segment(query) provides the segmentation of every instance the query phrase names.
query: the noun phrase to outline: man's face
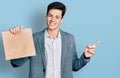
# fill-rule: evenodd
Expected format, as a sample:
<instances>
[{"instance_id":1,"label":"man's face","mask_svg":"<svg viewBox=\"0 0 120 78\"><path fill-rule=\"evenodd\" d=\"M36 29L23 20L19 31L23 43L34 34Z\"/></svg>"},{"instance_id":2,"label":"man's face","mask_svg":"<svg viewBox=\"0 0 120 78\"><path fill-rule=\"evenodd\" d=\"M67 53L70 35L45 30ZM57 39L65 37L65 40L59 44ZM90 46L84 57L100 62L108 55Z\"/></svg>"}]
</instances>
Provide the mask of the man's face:
<instances>
[{"instance_id":1,"label":"man's face","mask_svg":"<svg viewBox=\"0 0 120 78\"><path fill-rule=\"evenodd\" d=\"M62 11L57 9L52 9L50 10L49 11L47 15L46 14L47 25L48 27L47 28L51 30L55 30L60 28L59 27L63 19L62 18Z\"/></svg>"}]
</instances>

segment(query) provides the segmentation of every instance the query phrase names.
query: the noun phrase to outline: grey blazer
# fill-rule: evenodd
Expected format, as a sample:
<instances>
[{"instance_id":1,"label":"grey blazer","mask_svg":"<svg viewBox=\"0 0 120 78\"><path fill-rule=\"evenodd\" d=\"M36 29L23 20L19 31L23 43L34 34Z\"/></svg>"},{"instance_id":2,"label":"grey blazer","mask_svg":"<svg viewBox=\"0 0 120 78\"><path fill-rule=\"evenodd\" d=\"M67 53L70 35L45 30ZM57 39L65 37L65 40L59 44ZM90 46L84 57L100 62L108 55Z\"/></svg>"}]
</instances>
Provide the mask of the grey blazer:
<instances>
[{"instance_id":1,"label":"grey blazer","mask_svg":"<svg viewBox=\"0 0 120 78\"><path fill-rule=\"evenodd\" d=\"M72 35L61 30L60 31L61 35L62 39L61 38L62 42L62 52L61 56L62 54L61 59L61 78L73 78L72 71L77 71L88 63L88 60L85 59L83 53L82 55L79 59L77 56L75 44L74 38L73 35ZM28 59L30 64L30 67L29 78L45 78L46 68L45 52L44 35L45 30L42 31L34 34L33 35L34 43L36 50L36 56L28 57L17 59L11 60L11 63L13 67L17 67L22 66Z\"/></svg>"}]
</instances>

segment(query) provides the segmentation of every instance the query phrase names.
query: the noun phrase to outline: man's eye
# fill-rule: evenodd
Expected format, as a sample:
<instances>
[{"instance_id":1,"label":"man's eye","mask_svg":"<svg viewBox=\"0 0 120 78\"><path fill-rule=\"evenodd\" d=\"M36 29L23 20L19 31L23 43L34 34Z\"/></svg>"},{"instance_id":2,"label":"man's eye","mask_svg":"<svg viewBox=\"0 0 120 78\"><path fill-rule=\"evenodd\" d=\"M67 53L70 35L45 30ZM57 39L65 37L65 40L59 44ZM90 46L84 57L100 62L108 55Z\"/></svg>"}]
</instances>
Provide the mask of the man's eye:
<instances>
[{"instance_id":1,"label":"man's eye","mask_svg":"<svg viewBox=\"0 0 120 78\"><path fill-rule=\"evenodd\" d=\"M56 19L60 19L60 17L58 16L56 16Z\"/></svg>"},{"instance_id":2,"label":"man's eye","mask_svg":"<svg viewBox=\"0 0 120 78\"><path fill-rule=\"evenodd\" d=\"M59 19L59 17L56 17L56 19Z\"/></svg>"},{"instance_id":3,"label":"man's eye","mask_svg":"<svg viewBox=\"0 0 120 78\"><path fill-rule=\"evenodd\" d=\"M52 15L47 15L50 17L52 17Z\"/></svg>"}]
</instances>

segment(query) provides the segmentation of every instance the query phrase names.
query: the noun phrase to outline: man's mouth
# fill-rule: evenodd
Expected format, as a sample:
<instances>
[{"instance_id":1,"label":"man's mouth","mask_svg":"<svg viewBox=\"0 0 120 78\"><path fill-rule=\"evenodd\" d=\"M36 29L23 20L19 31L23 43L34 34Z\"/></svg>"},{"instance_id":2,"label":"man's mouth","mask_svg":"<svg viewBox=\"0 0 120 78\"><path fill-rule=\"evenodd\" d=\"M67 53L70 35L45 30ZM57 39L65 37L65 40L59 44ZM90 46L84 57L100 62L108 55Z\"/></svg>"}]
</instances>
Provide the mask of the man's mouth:
<instances>
[{"instance_id":1,"label":"man's mouth","mask_svg":"<svg viewBox=\"0 0 120 78\"><path fill-rule=\"evenodd\" d=\"M50 26L55 26L57 24L54 22L49 22Z\"/></svg>"}]
</instances>

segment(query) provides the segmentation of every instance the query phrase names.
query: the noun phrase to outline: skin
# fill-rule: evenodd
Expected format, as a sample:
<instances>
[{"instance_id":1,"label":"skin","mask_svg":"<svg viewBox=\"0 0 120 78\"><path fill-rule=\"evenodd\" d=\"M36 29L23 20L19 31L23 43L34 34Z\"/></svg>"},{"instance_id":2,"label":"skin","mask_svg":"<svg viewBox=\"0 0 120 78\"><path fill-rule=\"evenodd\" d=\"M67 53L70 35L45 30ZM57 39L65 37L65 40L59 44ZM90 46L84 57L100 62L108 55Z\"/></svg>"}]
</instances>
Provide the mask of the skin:
<instances>
[{"instance_id":1,"label":"skin","mask_svg":"<svg viewBox=\"0 0 120 78\"><path fill-rule=\"evenodd\" d=\"M61 24L63 20L62 15L62 11L57 9L51 9L46 16L47 25L47 29L48 33L50 36L50 37L54 39L57 38L59 31L60 24ZM93 44L91 45L88 45L85 47L84 54L86 58L92 57L95 53L95 50L97 46L100 42L98 41ZM9 30L12 34L16 35L20 33L23 28L20 26L21 27L16 27L12 28Z\"/></svg>"},{"instance_id":2,"label":"skin","mask_svg":"<svg viewBox=\"0 0 120 78\"><path fill-rule=\"evenodd\" d=\"M95 54L95 50L97 46L100 42L101 41L98 41L93 44L91 46L90 44L86 46L84 51L85 57L89 58L90 57L91 57Z\"/></svg>"},{"instance_id":3,"label":"skin","mask_svg":"<svg viewBox=\"0 0 120 78\"><path fill-rule=\"evenodd\" d=\"M55 39L58 35L60 25L63 20L62 15L62 11L57 9L51 9L46 16L47 26L47 30L51 38Z\"/></svg>"}]
</instances>

